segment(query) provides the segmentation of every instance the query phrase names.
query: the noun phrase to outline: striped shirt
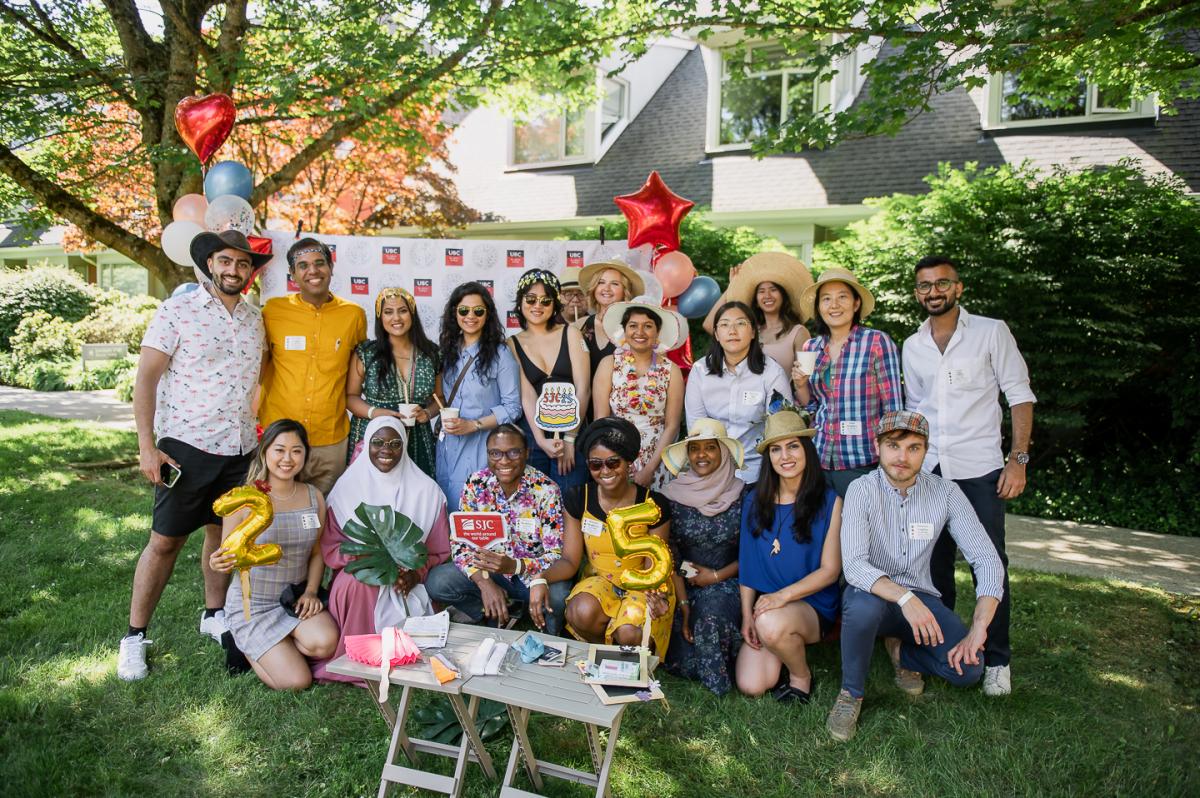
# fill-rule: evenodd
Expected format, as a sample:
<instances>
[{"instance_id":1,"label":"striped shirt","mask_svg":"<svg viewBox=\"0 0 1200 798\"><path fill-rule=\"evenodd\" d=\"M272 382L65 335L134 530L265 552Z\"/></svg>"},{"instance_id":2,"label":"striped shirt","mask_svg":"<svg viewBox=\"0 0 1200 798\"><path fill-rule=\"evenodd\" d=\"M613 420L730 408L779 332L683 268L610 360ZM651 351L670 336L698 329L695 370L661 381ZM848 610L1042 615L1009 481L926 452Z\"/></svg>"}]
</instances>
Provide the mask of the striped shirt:
<instances>
[{"instance_id":1,"label":"striped shirt","mask_svg":"<svg viewBox=\"0 0 1200 798\"><path fill-rule=\"evenodd\" d=\"M819 353L809 385L813 398L806 409L815 413L816 445L823 469L838 470L869 466L879 461L872 445L875 428L879 418L888 411L903 409L899 354L895 345L885 332L855 324L835 364L830 360L828 335L811 338L804 343L802 350Z\"/></svg>"},{"instance_id":2,"label":"striped shirt","mask_svg":"<svg viewBox=\"0 0 1200 798\"><path fill-rule=\"evenodd\" d=\"M844 501L841 529L843 571L848 583L864 591L869 590L883 576L907 588L939 596L930 576L930 561L937 538L946 526L975 573L977 596L1003 597L1004 568L995 548L961 489L952 481L921 471L905 497L893 486L881 468L851 483Z\"/></svg>"}]
</instances>

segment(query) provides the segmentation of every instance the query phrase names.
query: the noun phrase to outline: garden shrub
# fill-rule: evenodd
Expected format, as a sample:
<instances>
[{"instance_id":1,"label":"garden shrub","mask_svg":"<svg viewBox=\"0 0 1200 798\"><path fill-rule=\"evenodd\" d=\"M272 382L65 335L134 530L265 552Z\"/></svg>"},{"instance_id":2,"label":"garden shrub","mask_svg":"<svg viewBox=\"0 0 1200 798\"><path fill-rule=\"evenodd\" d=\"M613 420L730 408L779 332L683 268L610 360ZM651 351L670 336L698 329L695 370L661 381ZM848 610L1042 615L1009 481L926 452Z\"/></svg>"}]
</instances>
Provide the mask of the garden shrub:
<instances>
[{"instance_id":1,"label":"garden shrub","mask_svg":"<svg viewBox=\"0 0 1200 798\"><path fill-rule=\"evenodd\" d=\"M75 364L69 361L55 361L39 360L25 363L20 366L16 376L18 386L37 391L63 391L71 389L70 373Z\"/></svg>"},{"instance_id":2,"label":"garden shrub","mask_svg":"<svg viewBox=\"0 0 1200 798\"><path fill-rule=\"evenodd\" d=\"M131 402L133 398L134 386L137 371L135 367L124 372L117 377L114 387L118 398L122 401Z\"/></svg>"},{"instance_id":3,"label":"garden shrub","mask_svg":"<svg viewBox=\"0 0 1200 798\"><path fill-rule=\"evenodd\" d=\"M21 319L39 310L69 322L77 322L92 313L99 303L99 292L73 272L62 267L42 266L37 268L0 271L0 351L10 351L10 338L16 331Z\"/></svg>"},{"instance_id":4,"label":"garden shrub","mask_svg":"<svg viewBox=\"0 0 1200 798\"><path fill-rule=\"evenodd\" d=\"M38 361L68 360L79 356L79 340L72 324L39 309L26 316L19 322L15 332L10 339L11 351L19 363L28 364Z\"/></svg>"},{"instance_id":5,"label":"garden shrub","mask_svg":"<svg viewBox=\"0 0 1200 798\"><path fill-rule=\"evenodd\" d=\"M141 340L160 302L151 296L130 296L113 291L107 291L95 309L86 317L75 324L75 331L82 343L126 343L131 353L136 354L140 349Z\"/></svg>"}]
</instances>

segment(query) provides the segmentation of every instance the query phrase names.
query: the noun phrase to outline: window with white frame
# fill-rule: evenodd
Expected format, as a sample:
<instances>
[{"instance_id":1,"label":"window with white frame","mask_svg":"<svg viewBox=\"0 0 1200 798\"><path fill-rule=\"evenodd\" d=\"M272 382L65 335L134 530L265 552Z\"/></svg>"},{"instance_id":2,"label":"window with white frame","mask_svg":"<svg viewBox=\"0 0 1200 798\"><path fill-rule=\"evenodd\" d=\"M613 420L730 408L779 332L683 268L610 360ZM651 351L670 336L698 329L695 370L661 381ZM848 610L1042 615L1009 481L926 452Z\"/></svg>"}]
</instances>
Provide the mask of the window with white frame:
<instances>
[{"instance_id":1,"label":"window with white frame","mask_svg":"<svg viewBox=\"0 0 1200 798\"><path fill-rule=\"evenodd\" d=\"M601 142L606 141L609 137L628 116L628 88L625 82L611 78L605 78L603 82L603 97L600 108L600 132Z\"/></svg>"},{"instance_id":2,"label":"window with white frame","mask_svg":"<svg viewBox=\"0 0 1200 798\"><path fill-rule=\"evenodd\" d=\"M1063 85L1069 100L1065 105L1051 106L1035 92L1027 90L1022 86L1019 73L1004 73L990 77L989 127L1020 127L1147 117L1155 115L1155 102L1153 97L1140 100L1134 97L1128 88L1101 86L1081 77L1072 80L1069 86Z\"/></svg>"},{"instance_id":3,"label":"window with white frame","mask_svg":"<svg viewBox=\"0 0 1200 798\"><path fill-rule=\"evenodd\" d=\"M749 47L742 56L736 50L722 55L722 76L720 92L717 145L747 144L773 130L793 116L813 113L816 106L818 87L817 75L804 57L788 55L781 46L768 44Z\"/></svg>"},{"instance_id":4,"label":"window with white frame","mask_svg":"<svg viewBox=\"0 0 1200 798\"><path fill-rule=\"evenodd\" d=\"M597 142L604 143L628 117L628 85L623 81L606 77L602 84L602 98L595 107L562 113L545 115L525 122L513 122L511 164L516 165L543 165L561 163L577 163L593 156Z\"/></svg>"}]
</instances>

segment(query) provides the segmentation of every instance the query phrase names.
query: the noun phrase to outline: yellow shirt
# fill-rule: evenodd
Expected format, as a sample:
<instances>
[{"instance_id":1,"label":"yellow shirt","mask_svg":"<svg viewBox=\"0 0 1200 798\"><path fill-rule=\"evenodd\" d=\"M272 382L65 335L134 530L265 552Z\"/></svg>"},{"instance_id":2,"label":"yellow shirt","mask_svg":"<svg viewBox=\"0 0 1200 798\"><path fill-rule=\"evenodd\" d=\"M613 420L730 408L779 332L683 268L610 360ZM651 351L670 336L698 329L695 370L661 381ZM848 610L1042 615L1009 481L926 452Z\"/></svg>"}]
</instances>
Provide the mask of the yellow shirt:
<instances>
[{"instance_id":1,"label":"yellow shirt","mask_svg":"<svg viewBox=\"0 0 1200 798\"><path fill-rule=\"evenodd\" d=\"M362 307L334 296L319 309L301 299L298 294L269 299L262 310L270 357L263 381L263 397L260 405L259 420L264 427L281 418L290 418L304 424L311 446L324 446L338 443L349 435L349 422L346 410L346 390L348 370L355 347L366 338L366 317Z\"/></svg>"}]
</instances>

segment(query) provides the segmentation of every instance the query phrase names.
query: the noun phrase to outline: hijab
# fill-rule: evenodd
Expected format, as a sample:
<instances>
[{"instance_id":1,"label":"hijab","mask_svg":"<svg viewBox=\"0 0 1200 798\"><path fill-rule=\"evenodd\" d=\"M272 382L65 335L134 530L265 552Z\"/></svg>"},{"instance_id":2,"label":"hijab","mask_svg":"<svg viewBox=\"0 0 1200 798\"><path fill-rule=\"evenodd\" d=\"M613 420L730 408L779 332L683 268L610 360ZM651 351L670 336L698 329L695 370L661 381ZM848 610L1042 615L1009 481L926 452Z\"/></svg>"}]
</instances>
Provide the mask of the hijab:
<instances>
[{"instance_id":1,"label":"hijab","mask_svg":"<svg viewBox=\"0 0 1200 798\"><path fill-rule=\"evenodd\" d=\"M690 467L683 471L661 491L668 499L697 510L706 517L711 517L723 512L737 501L745 487L744 483L737 478L732 457L726 447L718 446L721 461L717 468L707 476L702 477L698 475Z\"/></svg>"},{"instance_id":2,"label":"hijab","mask_svg":"<svg viewBox=\"0 0 1200 798\"><path fill-rule=\"evenodd\" d=\"M340 527L344 527L362 503L379 506L389 506L415 523L423 532L423 541L433 528L445 506L445 500L437 483L423 472L407 454L407 431L401 419L389 416L380 416L369 423L364 434L364 447L359 456L349 465L328 496L329 508ZM398 463L388 472L382 472L370 461L370 439L385 427L397 430L404 445Z\"/></svg>"}]
</instances>

